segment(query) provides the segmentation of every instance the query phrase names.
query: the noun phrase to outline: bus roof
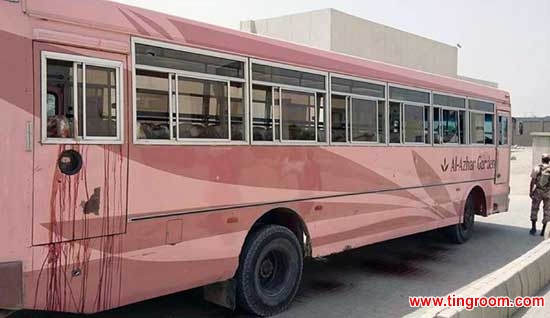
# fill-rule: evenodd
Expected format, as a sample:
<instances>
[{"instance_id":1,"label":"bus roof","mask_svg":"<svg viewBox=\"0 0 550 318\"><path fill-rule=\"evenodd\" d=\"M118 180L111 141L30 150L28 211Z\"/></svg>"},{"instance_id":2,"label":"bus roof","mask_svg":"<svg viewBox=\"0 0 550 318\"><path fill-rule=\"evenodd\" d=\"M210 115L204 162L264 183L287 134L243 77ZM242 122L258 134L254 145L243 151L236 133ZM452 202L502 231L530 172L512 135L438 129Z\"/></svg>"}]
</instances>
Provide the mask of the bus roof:
<instances>
[{"instance_id":1,"label":"bus roof","mask_svg":"<svg viewBox=\"0 0 550 318\"><path fill-rule=\"evenodd\" d=\"M509 95L506 91L462 80L343 54L222 27L113 2L101 0L76 1L68 0L54 0L48 1L28 0L23 2L24 10L29 16L123 34L239 55L248 57L348 75L437 91L491 100L504 104L509 104Z\"/></svg>"}]
</instances>

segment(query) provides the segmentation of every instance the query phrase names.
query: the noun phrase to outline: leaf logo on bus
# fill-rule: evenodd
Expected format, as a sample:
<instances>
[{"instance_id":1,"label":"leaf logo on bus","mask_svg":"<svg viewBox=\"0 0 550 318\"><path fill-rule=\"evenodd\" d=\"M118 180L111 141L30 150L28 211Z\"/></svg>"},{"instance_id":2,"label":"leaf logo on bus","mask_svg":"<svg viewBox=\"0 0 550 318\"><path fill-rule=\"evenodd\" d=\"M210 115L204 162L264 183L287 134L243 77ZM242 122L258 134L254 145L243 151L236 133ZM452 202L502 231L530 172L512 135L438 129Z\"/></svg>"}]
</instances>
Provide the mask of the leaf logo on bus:
<instances>
[{"instance_id":1,"label":"leaf logo on bus","mask_svg":"<svg viewBox=\"0 0 550 318\"><path fill-rule=\"evenodd\" d=\"M446 158L445 158L443 163L441 164L441 168L443 172L447 172L448 168L449 168L449 164L447 162Z\"/></svg>"}]
</instances>

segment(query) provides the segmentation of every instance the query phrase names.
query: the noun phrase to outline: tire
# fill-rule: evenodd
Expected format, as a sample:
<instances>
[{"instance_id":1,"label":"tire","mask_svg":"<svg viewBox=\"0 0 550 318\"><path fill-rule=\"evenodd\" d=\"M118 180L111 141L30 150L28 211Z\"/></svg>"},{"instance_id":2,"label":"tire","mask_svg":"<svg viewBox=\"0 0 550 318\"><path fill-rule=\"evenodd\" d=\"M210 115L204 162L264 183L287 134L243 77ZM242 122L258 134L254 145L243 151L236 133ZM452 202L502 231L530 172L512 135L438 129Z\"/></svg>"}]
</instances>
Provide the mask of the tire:
<instances>
[{"instance_id":1,"label":"tire","mask_svg":"<svg viewBox=\"0 0 550 318\"><path fill-rule=\"evenodd\" d=\"M283 311L288 307L294 298L300 286L303 266L303 255L301 245L293 232L283 226L275 225L268 225L255 230L246 241L240 257L240 262L236 277L237 303L241 309L253 314L264 317L274 315Z\"/></svg>"},{"instance_id":2,"label":"tire","mask_svg":"<svg viewBox=\"0 0 550 318\"><path fill-rule=\"evenodd\" d=\"M472 194L470 194L467 199L465 205L464 211L463 222L458 224L453 225L449 227L445 231L451 241L456 244L462 244L466 242L471 238L474 226L475 220L475 214L474 199Z\"/></svg>"}]
</instances>

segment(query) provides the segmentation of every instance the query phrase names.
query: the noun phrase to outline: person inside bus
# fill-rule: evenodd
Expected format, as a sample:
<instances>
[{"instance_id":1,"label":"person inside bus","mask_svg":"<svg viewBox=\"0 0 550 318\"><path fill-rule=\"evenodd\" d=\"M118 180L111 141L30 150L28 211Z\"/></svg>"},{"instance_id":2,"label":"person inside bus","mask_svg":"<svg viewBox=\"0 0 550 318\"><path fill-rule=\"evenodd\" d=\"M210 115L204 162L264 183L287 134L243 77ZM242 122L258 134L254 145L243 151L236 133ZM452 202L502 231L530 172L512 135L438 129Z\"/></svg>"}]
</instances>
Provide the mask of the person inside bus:
<instances>
[{"instance_id":1,"label":"person inside bus","mask_svg":"<svg viewBox=\"0 0 550 318\"><path fill-rule=\"evenodd\" d=\"M542 157L541 164L534 168L531 175L530 192L530 196L532 200L531 218L532 226L530 232L531 236L536 234L536 225L538 212L540 208L541 203L543 203L543 218L542 222L543 226L540 234L543 236L545 231L547 222L550 221L550 154L543 154Z\"/></svg>"}]
</instances>

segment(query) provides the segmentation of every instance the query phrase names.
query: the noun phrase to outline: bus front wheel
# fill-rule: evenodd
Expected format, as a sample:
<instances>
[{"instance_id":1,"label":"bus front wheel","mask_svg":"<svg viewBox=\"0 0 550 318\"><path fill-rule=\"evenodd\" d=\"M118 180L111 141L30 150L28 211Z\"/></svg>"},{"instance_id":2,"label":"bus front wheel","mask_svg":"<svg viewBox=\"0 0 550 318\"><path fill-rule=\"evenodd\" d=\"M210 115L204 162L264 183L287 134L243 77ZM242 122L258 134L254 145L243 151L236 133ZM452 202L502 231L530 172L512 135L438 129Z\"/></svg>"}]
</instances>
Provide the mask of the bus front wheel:
<instances>
[{"instance_id":1,"label":"bus front wheel","mask_svg":"<svg viewBox=\"0 0 550 318\"><path fill-rule=\"evenodd\" d=\"M447 234L452 242L458 244L463 244L471 238L474 225L475 215L474 198L473 194L470 194L467 199L465 205L463 219L462 223L456 224L451 226L446 229Z\"/></svg>"},{"instance_id":2,"label":"bus front wheel","mask_svg":"<svg viewBox=\"0 0 550 318\"><path fill-rule=\"evenodd\" d=\"M237 287L237 304L244 310L259 316L270 316L284 311L290 304L294 298L299 288L302 276L303 260L302 248L294 233L285 227L277 225L266 225L251 233L245 244L240 258L240 262L236 277Z\"/></svg>"}]
</instances>

